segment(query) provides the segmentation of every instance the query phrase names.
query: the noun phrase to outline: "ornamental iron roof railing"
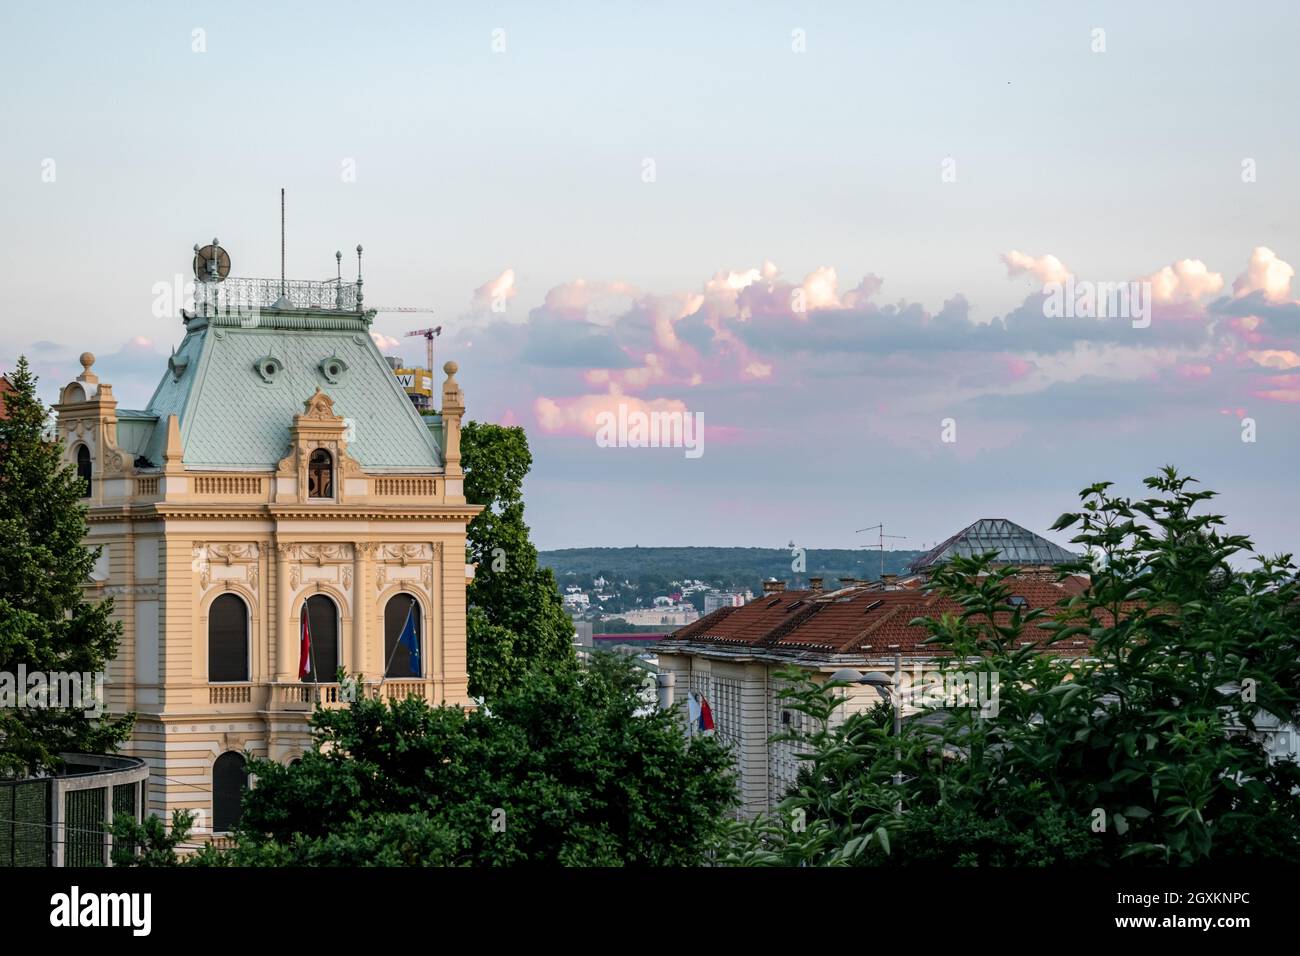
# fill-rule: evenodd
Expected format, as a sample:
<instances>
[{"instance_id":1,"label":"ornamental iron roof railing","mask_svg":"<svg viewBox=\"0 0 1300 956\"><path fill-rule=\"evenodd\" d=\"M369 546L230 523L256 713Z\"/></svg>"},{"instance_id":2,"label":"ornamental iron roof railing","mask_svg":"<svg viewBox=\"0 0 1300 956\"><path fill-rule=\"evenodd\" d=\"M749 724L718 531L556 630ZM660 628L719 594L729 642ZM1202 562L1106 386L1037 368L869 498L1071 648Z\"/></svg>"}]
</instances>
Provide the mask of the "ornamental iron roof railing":
<instances>
[{"instance_id":1,"label":"ornamental iron roof railing","mask_svg":"<svg viewBox=\"0 0 1300 956\"><path fill-rule=\"evenodd\" d=\"M228 277L222 282L197 282L195 288L196 311L200 315L249 314L267 310L304 310L359 313L363 311L362 282L345 282L339 279L320 281Z\"/></svg>"}]
</instances>

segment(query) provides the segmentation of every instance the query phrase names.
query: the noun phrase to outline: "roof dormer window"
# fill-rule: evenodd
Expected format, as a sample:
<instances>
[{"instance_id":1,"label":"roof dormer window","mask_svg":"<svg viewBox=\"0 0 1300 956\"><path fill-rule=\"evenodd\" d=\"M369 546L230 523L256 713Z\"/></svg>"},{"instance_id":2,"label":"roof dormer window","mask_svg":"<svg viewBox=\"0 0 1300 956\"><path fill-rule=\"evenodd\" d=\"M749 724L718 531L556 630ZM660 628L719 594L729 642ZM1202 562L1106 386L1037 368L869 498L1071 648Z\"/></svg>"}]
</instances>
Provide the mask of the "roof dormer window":
<instances>
[{"instance_id":1,"label":"roof dormer window","mask_svg":"<svg viewBox=\"0 0 1300 956\"><path fill-rule=\"evenodd\" d=\"M308 497L316 499L334 498L334 468L332 455L325 449L316 449L311 454L308 466Z\"/></svg>"}]
</instances>

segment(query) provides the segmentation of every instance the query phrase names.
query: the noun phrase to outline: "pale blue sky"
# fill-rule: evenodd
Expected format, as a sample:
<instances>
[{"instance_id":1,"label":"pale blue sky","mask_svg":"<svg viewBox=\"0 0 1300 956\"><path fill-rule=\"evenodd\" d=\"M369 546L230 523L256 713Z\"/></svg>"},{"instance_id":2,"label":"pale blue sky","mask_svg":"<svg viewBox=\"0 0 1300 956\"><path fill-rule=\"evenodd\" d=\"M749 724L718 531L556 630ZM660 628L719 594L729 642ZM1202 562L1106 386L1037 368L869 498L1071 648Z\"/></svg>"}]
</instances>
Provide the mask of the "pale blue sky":
<instances>
[{"instance_id":1,"label":"pale blue sky","mask_svg":"<svg viewBox=\"0 0 1300 956\"><path fill-rule=\"evenodd\" d=\"M33 354L51 389L85 347L119 363L123 404L143 402L180 324L151 316L152 286L188 269L191 244L218 235L240 275L271 276L278 270L278 188L288 188L290 277L332 276L334 250L366 244L367 297L372 304L434 307L449 333L439 349L460 359L471 410L527 424L539 457L529 511L541 544L782 544L792 536L819 547L852 544L852 527L892 517L929 542L992 510L1025 523L1051 521L1076 487L1097 477L1134 479L1167 460L1197 461L1257 519L1295 505L1289 491L1297 457L1270 420L1267 468L1203 449L1204 423L1135 439L1129 455L1114 416L1088 439L1116 457L1063 463L1006 502L993 460L972 453L949 509L914 500L935 464L895 435L888 456L856 450L819 465L816 450L874 429L871 401L945 389L952 357L902 373L880 354L871 368L786 365L757 349L750 357L775 366L765 384L708 379L691 394L667 380L643 397L679 400L749 437L713 445L695 471L662 457L613 456L537 429L533 400L592 392L583 381L531 366L505 345L554 287L581 278L665 296L697 292L713 273L775 263L794 284L822 265L837 268L842 292L870 273L884 279L876 304L912 302L933 315L959 293L976 323L1010 313L1038 288L1022 276L1009 281L999 256L1013 249L1058 257L1080 275L1127 280L1189 257L1224 275L1226 295L1256 246L1296 263L1300 133L1295 119L1297 14L1289 3L1218 4L502 3L9 3L0 11L1 251L8 299L0 355ZM468 318L473 290L510 267L518 279L504 332ZM785 486L755 463L776 462L815 498L784 527L763 527L764 501ZM815 418L806 445L762 430L796 394ZM1054 365L1033 353L1046 378L1008 453L1037 457L1030 411L1050 415ZM1205 414L1242 405L1216 368ZM1281 548L1300 527L1292 521L1248 527ZM379 316L377 329L394 336L428 317ZM894 477L867 492L849 474L883 467ZM1202 359L1162 356L1171 378ZM583 516L594 501L614 518L588 524ZM1241 182L1242 159L1256 160L1258 181ZM957 182L940 181L944 158L956 159ZM642 344L612 337L638 365ZM1273 411L1294 426L1293 404L1270 402ZM1092 29L1105 29L1106 52L1092 53ZM205 30L206 53L192 52L192 30ZM791 51L793 30L806 31L806 53ZM654 515L630 502L669 498ZM56 182L41 182L43 160L55 160ZM656 182L641 181L644 159L655 160ZM493 30L504 30L505 52L493 52ZM356 182L340 177L347 160L355 161ZM121 351L136 336L152 344Z\"/></svg>"}]
</instances>

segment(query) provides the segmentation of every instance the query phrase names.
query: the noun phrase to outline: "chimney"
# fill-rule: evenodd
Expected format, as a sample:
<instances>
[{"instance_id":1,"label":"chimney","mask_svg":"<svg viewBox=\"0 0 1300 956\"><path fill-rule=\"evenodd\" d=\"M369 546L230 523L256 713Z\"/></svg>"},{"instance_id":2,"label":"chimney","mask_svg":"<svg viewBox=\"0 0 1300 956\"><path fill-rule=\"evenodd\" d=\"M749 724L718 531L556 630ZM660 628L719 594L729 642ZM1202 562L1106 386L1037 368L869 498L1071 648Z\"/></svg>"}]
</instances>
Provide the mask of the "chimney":
<instances>
[{"instance_id":1,"label":"chimney","mask_svg":"<svg viewBox=\"0 0 1300 956\"><path fill-rule=\"evenodd\" d=\"M894 573L881 574L881 581L885 587L891 587L895 585L897 580L898 575Z\"/></svg>"},{"instance_id":2,"label":"chimney","mask_svg":"<svg viewBox=\"0 0 1300 956\"><path fill-rule=\"evenodd\" d=\"M839 580L841 587L850 587L856 585L859 581L853 577L840 577Z\"/></svg>"},{"instance_id":3,"label":"chimney","mask_svg":"<svg viewBox=\"0 0 1300 956\"><path fill-rule=\"evenodd\" d=\"M819 577L811 577L809 580L811 590L815 592L821 592L823 589L823 577L817 576Z\"/></svg>"},{"instance_id":4,"label":"chimney","mask_svg":"<svg viewBox=\"0 0 1300 956\"><path fill-rule=\"evenodd\" d=\"M763 582L763 594L783 593L787 584L783 581L778 581L774 577Z\"/></svg>"}]
</instances>

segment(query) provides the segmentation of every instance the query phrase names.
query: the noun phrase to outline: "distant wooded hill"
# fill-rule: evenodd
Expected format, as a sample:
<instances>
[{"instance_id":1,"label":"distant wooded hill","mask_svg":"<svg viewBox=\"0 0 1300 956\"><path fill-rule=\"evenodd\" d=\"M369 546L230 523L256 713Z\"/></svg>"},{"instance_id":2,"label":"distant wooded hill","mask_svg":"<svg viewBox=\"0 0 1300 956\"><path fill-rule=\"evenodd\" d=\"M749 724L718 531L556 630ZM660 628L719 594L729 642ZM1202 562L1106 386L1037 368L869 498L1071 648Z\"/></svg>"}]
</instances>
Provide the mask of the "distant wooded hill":
<instances>
[{"instance_id":1,"label":"distant wooded hill","mask_svg":"<svg viewBox=\"0 0 1300 956\"><path fill-rule=\"evenodd\" d=\"M576 548L540 552L539 562L554 569L559 585L578 584L585 586L600 576L616 586L628 580L640 591L666 592L671 581L698 579L721 589L749 589L758 593L764 580L772 578L785 581L792 587L804 586L810 577L823 576L827 588L835 586L840 576L876 580L881 572L881 551L861 549L808 549L804 558L805 571L791 570L795 558L790 549L719 547L626 547L622 548ZM903 573L907 564L924 552L912 550L888 550L884 552L884 573Z\"/></svg>"}]
</instances>

